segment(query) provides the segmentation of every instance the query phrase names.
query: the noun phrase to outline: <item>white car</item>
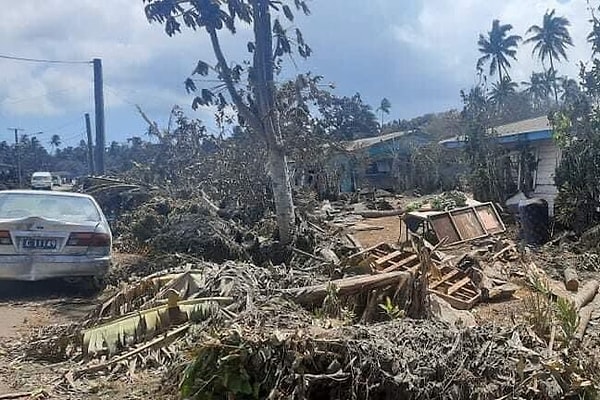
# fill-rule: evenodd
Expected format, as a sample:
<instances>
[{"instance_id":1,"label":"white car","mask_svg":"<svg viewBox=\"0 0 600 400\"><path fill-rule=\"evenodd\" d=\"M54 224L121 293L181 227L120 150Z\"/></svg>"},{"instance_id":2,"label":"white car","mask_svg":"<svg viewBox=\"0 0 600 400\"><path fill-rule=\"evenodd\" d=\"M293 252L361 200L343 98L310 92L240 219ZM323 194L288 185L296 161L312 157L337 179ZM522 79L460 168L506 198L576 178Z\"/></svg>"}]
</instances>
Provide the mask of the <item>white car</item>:
<instances>
[{"instance_id":1,"label":"white car","mask_svg":"<svg viewBox=\"0 0 600 400\"><path fill-rule=\"evenodd\" d=\"M89 195L73 193L27 190L0 191L0 279L32 281L54 278L66 278L72 283L80 281L83 289L98 290L102 287L103 279L108 270L111 260L112 236L108 222L96 201Z\"/></svg>"},{"instance_id":2,"label":"white car","mask_svg":"<svg viewBox=\"0 0 600 400\"><path fill-rule=\"evenodd\" d=\"M52 180L52 176L50 172L33 172L31 180L31 189L36 189L51 190L53 182Z\"/></svg>"}]
</instances>

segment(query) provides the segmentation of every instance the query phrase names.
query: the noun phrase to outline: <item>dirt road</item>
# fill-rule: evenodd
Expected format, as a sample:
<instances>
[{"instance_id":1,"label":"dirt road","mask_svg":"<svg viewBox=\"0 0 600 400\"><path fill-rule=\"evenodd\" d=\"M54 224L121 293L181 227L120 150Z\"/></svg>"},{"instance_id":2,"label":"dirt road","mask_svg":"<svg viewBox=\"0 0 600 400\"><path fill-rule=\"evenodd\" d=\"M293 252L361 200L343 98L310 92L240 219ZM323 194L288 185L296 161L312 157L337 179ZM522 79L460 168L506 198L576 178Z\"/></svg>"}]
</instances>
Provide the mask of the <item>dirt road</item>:
<instances>
[{"instance_id":1,"label":"dirt road","mask_svg":"<svg viewBox=\"0 0 600 400\"><path fill-rule=\"evenodd\" d=\"M97 300L78 297L71 288L59 281L29 282L14 282L0 281L0 395L10 393L39 389L41 382L34 380L30 382L21 382L15 379L11 373L14 369L13 360L1 349L37 328L46 325L65 323L81 318L95 306Z\"/></svg>"}]
</instances>

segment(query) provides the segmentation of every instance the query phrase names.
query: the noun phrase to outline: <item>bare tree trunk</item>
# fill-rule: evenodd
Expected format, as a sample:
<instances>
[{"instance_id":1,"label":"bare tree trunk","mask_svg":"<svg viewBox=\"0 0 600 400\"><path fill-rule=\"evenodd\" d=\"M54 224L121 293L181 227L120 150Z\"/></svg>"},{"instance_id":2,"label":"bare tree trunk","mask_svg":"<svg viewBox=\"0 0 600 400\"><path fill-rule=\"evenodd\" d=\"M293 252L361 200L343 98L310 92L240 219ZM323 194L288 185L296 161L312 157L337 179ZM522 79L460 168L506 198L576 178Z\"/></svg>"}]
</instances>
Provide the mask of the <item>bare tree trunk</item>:
<instances>
[{"instance_id":1,"label":"bare tree trunk","mask_svg":"<svg viewBox=\"0 0 600 400\"><path fill-rule=\"evenodd\" d=\"M556 82L556 73L554 69L553 60L552 54L549 54L550 57L551 71L555 72L554 73L554 78L552 82L553 89L555 98L556 105L558 106L558 98Z\"/></svg>"},{"instance_id":2,"label":"bare tree trunk","mask_svg":"<svg viewBox=\"0 0 600 400\"><path fill-rule=\"evenodd\" d=\"M293 239L295 216L293 204L292 191L285 151L279 123L279 118L275 102L275 93L272 34L271 19L268 0L256 0L253 5L254 15L254 30L256 41L256 48L254 53L255 81L254 89L260 118L263 126L263 133L268 145L268 159L267 170L271 179L272 187L280 240L284 244L289 244Z\"/></svg>"},{"instance_id":3,"label":"bare tree trunk","mask_svg":"<svg viewBox=\"0 0 600 400\"><path fill-rule=\"evenodd\" d=\"M267 0L253 0L251 3L253 8L255 47L253 64L250 80L253 87L255 102L254 107L249 106L235 88L230 69L222 52L215 28L208 29L211 39L212 46L218 61L221 74L230 95L239 112L245 119L256 135L260 136L266 143L268 147L268 157L267 170L271 179L279 233L280 239L283 244L289 244L293 239L295 216L293 204L291 185L283 141L279 124L279 118L275 102L275 92L271 17L269 11L269 5Z\"/></svg>"},{"instance_id":4,"label":"bare tree trunk","mask_svg":"<svg viewBox=\"0 0 600 400\"><path fill-rule=\"evenodd\" d=\"M293 238L295 217L293 203L291 184L289 177L285 152L283 147L269 148L267 169L271 179L278 229L281 242L285 244L289 244Z\"/></svg>"}]
</instances>

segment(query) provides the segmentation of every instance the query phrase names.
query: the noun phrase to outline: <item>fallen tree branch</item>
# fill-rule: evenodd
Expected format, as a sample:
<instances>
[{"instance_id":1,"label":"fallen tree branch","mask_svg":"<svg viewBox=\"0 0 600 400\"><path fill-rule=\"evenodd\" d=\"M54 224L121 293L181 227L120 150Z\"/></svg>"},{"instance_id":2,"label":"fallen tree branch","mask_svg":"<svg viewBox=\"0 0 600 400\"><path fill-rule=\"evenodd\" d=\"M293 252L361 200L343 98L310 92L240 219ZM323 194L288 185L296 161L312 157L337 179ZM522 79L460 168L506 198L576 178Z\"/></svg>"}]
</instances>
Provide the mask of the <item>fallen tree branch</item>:
<instances>
[{"instance_id":1,"label":"fallen tree branch","mask_svg":"<svg viewBox=\"0 0 600 400\"><path fill-rule=\"evenodd\" d=\"M392 272L375 275L369 275L336 280L323 284L305 287L282 290L282 293L292 298L296 302L306 306L315 306L322 303L328 293L329 285L333 284L337 288L339 296L346 296L375 289L388 287L394 285L402 286L413 277L409 272L404 271L400 272Z\"/></svg>"},{"instance_id":2,"label":"fallen tree branch","mask_svg":"<svg viewBox=\"0 0 600 400\"><path fill-rule=\"evenodd\" d=\"M363 249L363 248L360 242L351 234L347 233L346 236L346 237L349 241L358 251L362 251Z\"/></svg>"},{"instance_id":3,"label":"fallen tree branch","mask_svg":"<svg viewBox=\"0 0 600 400\"><path fill-rule=\"evenodd\" d=\"M594 308L594 304L589 304L582 308L579 312L579 323L576 331L573 337L572 346L579 344L583 339L586 330L592 315Z\"/></svg>"},{"instance_id":4,"label":"fallen tree branch","mask_svg":"<svg viewBox=\"0 0 600 400\"><path fill-rule=\"evenodd\" d=\"M5 394L0 395L0 399L2 400L7 399L15 399L29 397L27 398L32 398L35 396L42 396L46 397L47 395L46 391L41 390L37 390L37 391L24 392L20 392Z\"/></svg>"},{"instance_id":5,"label":"fallen tree branch","mask_svg":"<svg viewBox=\"0 0 600 400\"><path fill-rule=\"evenodd\" d=\"M597 293L600 285L597 280L591 280L585 284L573 298L573 302L577 310L581 309L584 306L593 300Z\"/></svg>"},{"instance_id":6,"label":"fallen tree branch","mask_svg":"<svg viewBox=\"0 0 600 400\"><path fill-rule=\"evenodd\" d=\"M395 210L391 210L373 211L373 210L357 212L356 214L360 215L364 218L379 218L393 216L397 216L401 215L405 213L405 211L401 209L397 209Z\"/></svg>"},{"instance_id":7,"label":"fallen tree branch","mask_svg":"<svg viewBox=\"0 0 600 400\"><path fill-rule=\"evenodd\" d=\"M325 259L312 254L296 248L292 248L293 253L294 252L305 256L316 260L322 262L329 262Z\"/></svg>"},{"instance_id":8,"label":"fallen tree branch","mask_svg":"<svg viewBox=\"0 0 600 400\"><path fill-rule=\"evenodd\" d=\"M497 259L506 253L514 249L516 249L516 244L512 244L497 252L494 256L493 254L492 260L496 260Z\"/></svg>"}]
</instances>

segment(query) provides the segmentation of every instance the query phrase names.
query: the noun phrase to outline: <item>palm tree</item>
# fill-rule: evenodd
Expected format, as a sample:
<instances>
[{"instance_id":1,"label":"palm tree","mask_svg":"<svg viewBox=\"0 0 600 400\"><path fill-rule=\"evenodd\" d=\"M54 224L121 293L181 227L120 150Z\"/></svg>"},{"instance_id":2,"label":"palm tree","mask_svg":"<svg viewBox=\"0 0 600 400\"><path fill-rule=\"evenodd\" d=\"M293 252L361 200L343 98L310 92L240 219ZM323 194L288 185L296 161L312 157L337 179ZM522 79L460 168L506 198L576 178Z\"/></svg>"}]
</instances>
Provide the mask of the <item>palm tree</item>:
<instances>
[{"instance_id":1,"label":"palm tree","mask_svg":"<svg viewBox=\"0 0 600 400\"><path fill-rule=\"evenodd\" d=\"M552 91L552 83L548 79L548 72L532 72L529 81L521 82L525 87L524 92L528 95L531 100L533 104L534 108L538 109L542 108L542 105L547 101L548 97Z\"/></svg>"},{"instance_id":2,"label":"palm tree","mask_svg":"<svg viewBox=\"0 0 600 400\"><path fill-rule=\"evenodd\" d=\"M499 20L493 20L491 32L489 31L487 37L480 33L478 42L479 51L484 55L477 60L477 70L483 71L483 65L489 62L489 74L490 76L498 72L498 82L503 82L503 71L508 78L508 70L511 66L508 58L516 59L516 49L521 38L519 35L512 35L508 36L508 32L513 29L511 24L500 25Z\"/></svg>"},{"instance_id":3,"label":"palm tree","mask_svg":"<svg viewBox=\"0 0 600 400\"><path fill-rule=\"evenodd\" d=\"M566 61L568 58L566 52L567 46L574 46L568 30L570 23L567 18L555 16L555 9L544 14L542 26L534 25L529 28L525 34L532 34L524 43L534 43L532 54L540 59L544 63L547 58L550 62L550 70L555 72L554 64L554 60L560 61L561 57ZM555 81L553 84L555 99L558 104L558 93Z\"/></svg>"},{"instance_id":4,"label":"palm tree","mask_svg":"<svg viewBox=\"0 0 600 400\"><path fill-rule=\"evenodd\" d=\"M57 134L53 134L50 141L50 144L53 150L54 150L59 147L60 147L61 143L61 139L59 135Z\"/></svg>"},{"instance_id":5,"label":"palm tree","mask_svg":"<svg viewBox=\"0 0 600 400\"><path fill-rule=\"evenodd\" d=\"M391 107L391 103L390 102L387 98L383 98L381 101L380 106L375 110L381 113L381 129L383 132L384 114L388 114L389 115Z\"/></svg>"},{"instance_id":6,"label":"palm tree","mask_svg":"<svg viewBox=\"0 0 600 400\"><path fill-rule=\"evenodd\" d=\"M517 82L512 81L509 76L505 76L501 81L493 84L490 92L489 101L494 104L500 107L506 105L511 97L516 94L516 90L518 86Z\"/></svg>"},{"instance_id":7,"label":"palm tree","mask_svg":"<svg viewBox=\"0 0 600 400\"><path fill-rule=\"evenodd\" d=\"M577 81L567 76L564 76L560 78L559 77L558 81L561 87L561 91L562 93L560 99L565 104L573 104L578 100L581 95L581 90Z\"/></svg>"}]
</instances>

